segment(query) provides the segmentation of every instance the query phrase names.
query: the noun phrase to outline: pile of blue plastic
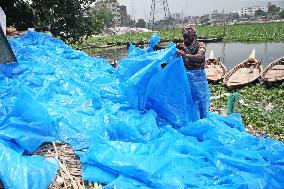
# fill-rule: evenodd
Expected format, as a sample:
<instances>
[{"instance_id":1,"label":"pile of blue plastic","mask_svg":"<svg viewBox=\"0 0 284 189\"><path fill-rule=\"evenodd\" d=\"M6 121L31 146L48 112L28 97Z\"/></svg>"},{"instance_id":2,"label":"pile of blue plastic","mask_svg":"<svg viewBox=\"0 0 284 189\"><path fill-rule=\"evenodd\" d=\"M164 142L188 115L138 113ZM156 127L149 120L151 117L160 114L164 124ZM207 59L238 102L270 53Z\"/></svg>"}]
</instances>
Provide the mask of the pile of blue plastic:
<instances>
[{"instance_id":1,"label":"pile of blue plastic","mask_svg":"<svg viewBox=\"0 0 284 189\"><path fill-rule=\"evenodd\" d=\"M59 166L57 160L27 155L34 153L43 142L61 141L70 144L83 162L83 176L85 180L106 184L104 188L113 188L114 184L118 188L231 188L284 188L284 144L276 140L256 137L245 132L240 116L236 114L226 117L211 113L207 119L199 119L199 113L193 99L195 95L187 78L181 58L175 55L176 48L174 44L169 44L168 48L160 51L153 51L153 46L159 41L157 36L151 38L149 47L145 50L131 46L128 57L119 62L121 68L115 69L104 59L95 59L80 51L76 51L58 39L52 38L40 33L29 32L28 34L11 41L12 48L19 62L0 66L0 177L6 189L47 188L54 178ZM165 62L169 64L163 69L159 66ZM87 149L85 153L80 150Z\"/></svg>"}]
</instances>

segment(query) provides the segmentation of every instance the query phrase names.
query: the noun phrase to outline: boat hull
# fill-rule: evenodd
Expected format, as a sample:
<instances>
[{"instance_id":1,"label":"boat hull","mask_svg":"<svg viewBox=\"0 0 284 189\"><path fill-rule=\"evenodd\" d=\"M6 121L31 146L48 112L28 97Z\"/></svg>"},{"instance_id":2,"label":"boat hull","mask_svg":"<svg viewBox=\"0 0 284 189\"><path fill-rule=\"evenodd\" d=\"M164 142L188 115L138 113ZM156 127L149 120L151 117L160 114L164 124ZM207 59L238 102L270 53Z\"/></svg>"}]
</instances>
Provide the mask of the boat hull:
<instances>
[{"instance_id":1,"label":"boat hull","mask_svg":"<svg viewBox=\"0 0 284 189\"><path fill-rule=\"evenodd\" d=\"M225 66L221 63L219 59L215 59L211 60L207 59L206 61L205 59L205 69L207 77L208 82L213 83L211 84L216 84L223 80L224 77L227 71Z\"/></svg>"},{"instance_id":2,"label":"boat hull","mask_svg":"<svg viewBox=\"0 0 284 189\"><path fill-rule=\"evenodd\" d=\"M263 71L261 74L261 78L263 82L266 86L271 87L273 86L282 84L284 81L284 57L282 57L278 59L269 64Z\"/></svg>"},{"instance_id":3,"label":"boat hull","mask_svg":"<svg viewBox=\"0 0 284 189\"><path fill-rule=\"evenodd\" d=\"M257 83L259 80L260 75L262 71L262 69L261 62L256 59L254 59L253 61L248 59L243 62L239 64L236 66L226 74L223 81L226 85L229 90L237 89L246 86Z\"/></svg>"}]
</instances>

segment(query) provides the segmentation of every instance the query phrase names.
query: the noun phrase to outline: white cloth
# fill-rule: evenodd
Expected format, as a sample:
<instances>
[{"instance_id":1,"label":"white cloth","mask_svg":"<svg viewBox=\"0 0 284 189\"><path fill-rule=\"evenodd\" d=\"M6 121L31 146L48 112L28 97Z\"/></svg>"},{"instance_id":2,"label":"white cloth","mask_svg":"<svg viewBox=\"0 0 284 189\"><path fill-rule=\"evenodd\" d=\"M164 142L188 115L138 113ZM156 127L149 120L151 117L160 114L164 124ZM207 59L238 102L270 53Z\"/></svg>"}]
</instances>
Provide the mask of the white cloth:
<instances>
[{"instance_id":1,"label":"white cloth","mask_svg":"<svg viewBox=\"0 0 284 189\"><path fill-rule=\"evenodd\" d=\"M0 24L3 31L6 36L6 16L2 8L0 6Z\"/></svg>"}]
</instances>

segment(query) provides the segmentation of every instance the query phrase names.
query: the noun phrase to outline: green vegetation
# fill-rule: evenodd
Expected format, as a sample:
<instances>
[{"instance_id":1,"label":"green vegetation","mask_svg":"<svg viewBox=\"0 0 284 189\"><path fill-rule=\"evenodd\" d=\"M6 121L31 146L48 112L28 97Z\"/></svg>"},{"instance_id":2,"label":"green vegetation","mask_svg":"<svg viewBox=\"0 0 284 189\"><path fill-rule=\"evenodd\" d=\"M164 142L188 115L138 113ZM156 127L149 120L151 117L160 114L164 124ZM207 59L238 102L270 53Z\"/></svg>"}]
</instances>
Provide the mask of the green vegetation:
<instances>
[{"instance_id":1,"label":"green vegetation","mask_svg":"<svg viewBox=\"0 0 284 189\"><path fill-rule=\"evenodd\" d=\"M105 8L100 8L102 9L97 9L93 11L90 18L91 22L91 29L92 27L94 32L95 31L98 33L102 32L104 28L104 26L109 27L110 27L113 17L114 17L111 11Z\"/></svg>"},{"instance_id":2,"label":"green vegetation","mask_svg":"<svg viewBox=\"0 0 284 189\"><path fill-rule=\"evenodd\" d=\"M213 38L223 38L224 41L229 42L275 42L284 41L284 23L266 23L264 24L242 24L226 26L224 31L224 27L220 26L199 26L197 29L198 34L200 37ZM125 44L130 41L132 42L147 41L151 37L152 33L130 33L123 35L118 35L94 37L89 38L86 40L73 44L72 43L73 47L78 48L90 45L101 46L112 43L118 45ZM162 40L169 41L176 39L182 39L181 30L180 28L174 28L172 29L163 29L158 32Z\"/></svg>"},{"instance_id":3,"label":"green vegetation","mask_svg":"<svg viewBox=\"0 0 284 189\"><path fill-rule=\"evenodd\" d=\"M0 5L6 13L7 19L7 26L15 26L19 30L25 30L30 27L30 28L34 27L38 31L49 31L56 36L60 36L62 40L69 39L69 41L74 41L80 39L85 36L92 36L90 35L101 33L102 29L109 24L112 20L112 14L109 10L105 9L98 10L92 11L89 7L93 0L61 0L63 1L52 0L48 1L44 0L10 0L8 1L1 1ZM88 11L88 16L85 15Z\"/></svg>"},{"instance_id":4,"label":"green vegetation","mask_svg":"<svg viewBox=\"0 0 284 189\"><path fill-rule=\"evenodd\" d=\"M284 19L284 8L279 14L280 18L283 19Z\"/></svg>"},{"instance_id":5,"label":"green vegetation","mask_svg":"<svg viewBox=\"0 0 284 189\"><path fill-rule=\"evenodd\" d=\"M11 26L13 25L18 28L16 29L23 30L27 28L33 26L33 11L30 4L25 1L21 0L8 0L6 1L1 1L0 6L4 11L6 15L7 22L7 26Z\"/></svg>"},{"instance_id":6,"label":"green vegetation","mask_svg":"<svg viewBox=\"0 0 284 189\"><path fill-rule=\"evenodd\" d=\"M256 11L255 12L254 16L257 17L267 16L267 15L263 10L259 9Z\"/></svg>"},{"instance_id":7,"label":"green vegetation","mask_svg":"<svg viewBox=\"0 0 284 189\"><path fill-rule=\"evenodd\" d=\"M269 134L269 136L284 141L284 84L277 87L271 88L267 88L262 85L258 85L246 87L235 91L241 94L241 104L239 101L236 105L236 112L240 113L246 126L253 134L260 135L265 135ZM222 95L229 92L224 86L220 85L210 85L212 96L218 97L221 93L221 97L222 98L212 100L213 107L217 107L226 110L227 96Z\"/></svg>"},{"instance_id":8,"label":"green vegetation","mask_svg":"<svg viewBox=\"0 0 284 189\"><path fill-rule=\"evenodd\" d=\"M220 26L213 26L199 27L198 30L199 35L211 38L212 37L223 37L224 41L231 42L271 42L284 41L284 24L282 23L266 23L264 24L247 24L227 26L225 28L225 35L224 32L224 28Z\"/></svg>"},{"instance_id":9,"label":"green vegetation","mask_svg":"<svg viewBox=\"0 0 284 189\"><path fill-rule=\"evenodd\" d=\"M280 7L278 7L275 5L270 5L268 8L268 14L272 16L274 16L278 14L280 10Z\"/></svg>"},{"instance_id":10,"label":"green vegetation","mask_svg":"<svg viewBox=\"0 0 284 189\"><path fill-rule=\"evenodd\" d=\"M146 27L146 23L144 19L138 19L137 24L136 22L136 27L141 28L145 28Z\"/></svg>"}]
</instances>

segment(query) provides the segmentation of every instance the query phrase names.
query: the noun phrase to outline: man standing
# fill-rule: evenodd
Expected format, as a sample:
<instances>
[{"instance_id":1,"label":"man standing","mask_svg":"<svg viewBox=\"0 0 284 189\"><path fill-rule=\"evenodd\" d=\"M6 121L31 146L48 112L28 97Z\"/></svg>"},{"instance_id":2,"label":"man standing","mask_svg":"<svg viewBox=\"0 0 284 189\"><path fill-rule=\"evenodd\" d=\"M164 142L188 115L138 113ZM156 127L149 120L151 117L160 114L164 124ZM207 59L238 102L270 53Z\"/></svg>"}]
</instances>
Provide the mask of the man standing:
<instances>
[{"instance_id":1,"label":"man standing","mask_svg":"<svg viewBox=\"0 0 284 189\"><path fill-rule=\"evenodd\" d=\"M207 117L209 109L210 103L210 92L205 71L205 56L206 48L204 43L197 41L197 36L195 26L190 24L187 24L183 27L182 32L184 41L182 44L178 44L177 47L178 48L177 55L182 56L187 73L188 80L190 85L192 95L194 103L195 103L200 114L200 119Z\"/></svg>"}]
</instances>

